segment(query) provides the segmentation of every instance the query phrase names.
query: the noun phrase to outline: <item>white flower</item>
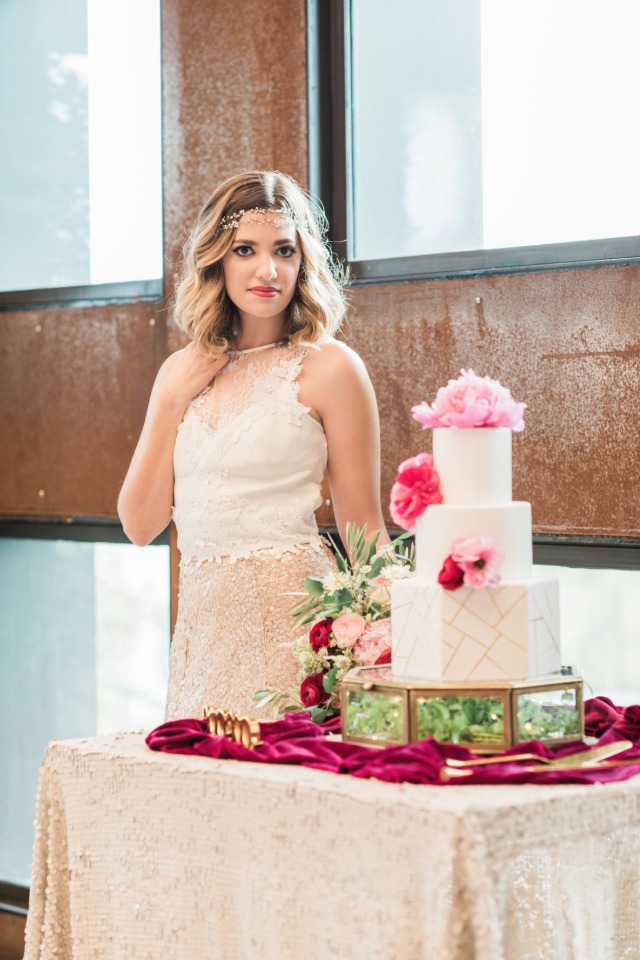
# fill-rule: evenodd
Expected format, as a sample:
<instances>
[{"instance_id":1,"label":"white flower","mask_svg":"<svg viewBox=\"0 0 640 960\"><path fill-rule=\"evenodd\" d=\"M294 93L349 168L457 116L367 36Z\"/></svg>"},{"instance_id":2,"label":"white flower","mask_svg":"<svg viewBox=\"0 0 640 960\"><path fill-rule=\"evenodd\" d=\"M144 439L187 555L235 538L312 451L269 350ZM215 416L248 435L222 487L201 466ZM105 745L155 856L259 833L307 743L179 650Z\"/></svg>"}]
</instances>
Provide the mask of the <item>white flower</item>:
<instances>
[{"instance_id":1,"label":"white flower","mask_svg":"<svg viewBox=\"0 0 640 960\"><path fill-rule=\"evenodd\" d=\"M345 574L342 574L338 571L331 571L322 581L325 591L330 592L343 588L345 585Z\"/></svg>"},{"instance_id":2,"label":"white flower","mask_svg":"<svg viewBox=\"0 0 640 960\"><path fill-rule=\"evenodd\" d=\"M396 563L388 565L384 570L384 573L389 579L394 580L404 579L413 576L413 572L408 565Z\"/></svg>"},{"instance_id":3,"label":"white flower","mask_svg":"<svg viewBox=\"0 0 640 960\"><path fill-rule=\"evenodd\" d=\"M354 664L354 659L350 656L345 654L343 655L336 655L333 659L333 663L337 670L336 676L338 681L351 669Z\"/></svg>"}]
</instances>

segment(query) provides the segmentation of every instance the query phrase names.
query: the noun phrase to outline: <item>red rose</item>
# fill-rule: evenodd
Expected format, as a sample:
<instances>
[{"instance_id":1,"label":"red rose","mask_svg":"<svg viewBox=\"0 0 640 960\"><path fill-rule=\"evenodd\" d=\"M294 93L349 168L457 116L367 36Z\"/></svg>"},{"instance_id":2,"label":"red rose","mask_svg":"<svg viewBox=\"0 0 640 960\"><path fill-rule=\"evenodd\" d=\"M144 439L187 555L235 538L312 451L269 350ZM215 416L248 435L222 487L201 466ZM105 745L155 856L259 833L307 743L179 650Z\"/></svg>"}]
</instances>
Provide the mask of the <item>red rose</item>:
<instances>
[{"instance_id":1,"label":"red rose","mask_svg":"<svg viewBox=\"0 0 640 960\"><path fill-rule=\"evenodd\" d=\"M456 563L450 555L445 560L442 568L438 576L438 582L444 589L451 590L456 590L463 584L464 576L464 570Z\"/></svg>"},{"instance_id":2,"label":"red rose","mask_svg":"<svg viewBox=\"0 0 640 960\"><path fill-rule=\"evenodd\" d=\"M314 624L309 633L309 640L310 644L315 651L330 645L330 635L333 623L332 619L325 619Z\"/></svg>"},{"instance_id":3,"label":"red rose","mask_svg":"<svg viewBox=\"0 0 640 960\"><path fill-rule=\"evenodd\" d=\"M392 646L387 646L380 654L375 661L373 665L380 665L391 664L392 660Z\"/></svg>"},{"instance_id":4,"label":"red rose","mask_svg":"<svg viewBox=\"0 0 640 960\"><path fill-rule=\"evenodd\" d=\"M317 705L327 701L329 697L323 687L324 674L320 673L307 677L303 680L300 689L300 697L303 707L309 707Z\"/></svg>"}]
</instances>

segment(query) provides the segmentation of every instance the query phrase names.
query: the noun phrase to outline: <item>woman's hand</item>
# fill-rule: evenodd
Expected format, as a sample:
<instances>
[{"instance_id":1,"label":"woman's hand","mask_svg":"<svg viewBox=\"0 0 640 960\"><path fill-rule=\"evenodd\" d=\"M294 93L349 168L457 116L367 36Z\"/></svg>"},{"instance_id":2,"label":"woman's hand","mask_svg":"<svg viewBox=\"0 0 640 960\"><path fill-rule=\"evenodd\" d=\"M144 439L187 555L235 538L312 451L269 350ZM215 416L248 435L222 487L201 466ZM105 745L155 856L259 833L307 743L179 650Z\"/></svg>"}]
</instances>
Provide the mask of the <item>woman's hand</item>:
<instances>
[{"instance_id":1,"label":"woman's hand","mask_svg":"<svg viewBox=\"0 0 640 960\"><path fill-rule=\"evenodd\" d=\"M212 359L203 355L194 342L173 354L165 361L158 374L152 395L152 402L155 394L160 405L169 403L179 411L181 420L190 401L206 388L229 360L228 354L222 353Z\"/></svg>"},{"instance_id":2,"label":"woman's hand","mask_svg":"<svg viewBox=\"0 0 640 960\"><path fill-rule=\"evenodd\" d=\"M151 395L143 429L118 500L118 512L126 534L136 544L143 545L150 542L165 529L171 518L173 502L173 453L177 430L190 401L205 389L230 359L226 353L211 359L202 355L195 344L192 343L167 358L158 372Z\"/></svg>"}]
</instances>

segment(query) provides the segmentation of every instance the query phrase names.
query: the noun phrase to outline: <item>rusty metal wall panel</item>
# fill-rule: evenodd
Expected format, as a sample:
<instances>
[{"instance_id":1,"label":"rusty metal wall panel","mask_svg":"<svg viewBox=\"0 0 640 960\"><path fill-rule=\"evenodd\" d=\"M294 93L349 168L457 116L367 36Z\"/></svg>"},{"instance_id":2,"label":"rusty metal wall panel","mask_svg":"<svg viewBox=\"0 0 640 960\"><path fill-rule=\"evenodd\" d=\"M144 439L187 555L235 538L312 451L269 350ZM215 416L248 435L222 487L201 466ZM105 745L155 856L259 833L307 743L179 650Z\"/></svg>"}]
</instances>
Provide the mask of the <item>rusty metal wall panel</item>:
<instances>
[{"instance_id":1,"label":"rusty metal wall panel","mask_svg":"<svg viewBox=\"0 0 640 960\"><path fill-rule=\"evenodd\" d=\"M304 0L289 0L285 3L267 3L261 0L166 0L162 4L164 185L165 251L169 277L173 278L185 237L202 205L225 177L250 169L279 169L307 185L306 20ZM180 345L175 335L170 342L171 350Z\"/></svg>"},{"instance_id":2,"label":"rusty metal wall panel","mask_svg":"<svg viewBox=\"0 0 640 960\"><path fill-rule=\"evenodd\" d=\"M0 315L0 353L1 357L0 400L3 468L0 475L0 513L6 515L115 517L117 496L140 431L152 382L165 354L166 323L153 304L17 312Z\"/></svg>"},{"instance_id":3,"label":"rusty metal wall panel","mask_svg":"<svg viewBox=\"0 0 640 960\"><path fill-rule=\"evenodd\" d=\"M525 432L514 436L514 497L531 501L536 532L640 537L640 486L637 479L640 418L637 411L640 376L639 266L353 288L350 295L354 310L344 338L362 355L372 376L381 413L383 456L382 492L385 509L398 462L431 446L431 436L410 418L410 407L418 401L434 399L436 389L465 367L500 379L518 399L528 403Z\"/></svg>"}]
</instances>

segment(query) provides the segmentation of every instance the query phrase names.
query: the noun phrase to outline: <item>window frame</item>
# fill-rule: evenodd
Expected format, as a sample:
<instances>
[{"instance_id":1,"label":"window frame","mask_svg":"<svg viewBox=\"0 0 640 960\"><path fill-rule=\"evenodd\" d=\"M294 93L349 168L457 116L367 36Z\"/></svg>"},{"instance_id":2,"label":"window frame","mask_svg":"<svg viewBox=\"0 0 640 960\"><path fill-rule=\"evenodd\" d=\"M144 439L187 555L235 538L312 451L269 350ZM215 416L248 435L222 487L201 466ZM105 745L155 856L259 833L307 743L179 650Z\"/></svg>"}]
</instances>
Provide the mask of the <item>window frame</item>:
<instances>
[{"instance_id":1,"label":"window frame","mask_svg":"<svg viewBox=\"0 0 640 960\"><path fill-rule=\"evenodd\" d=\"M124 304L140 302L156 302L162 299L164 294L164 281L162 277L149 280L126 281L102 284L90 284L78 286L45 288L17 291L0 291L0 313L63 308L82 308Z\"/></svg>"},{"instance_id":2,"label":"window frame","mask_svg":"<svg viewBox=\"0 0 640 960\"><path fill-rule=\"evenodd\" d=\"M348 266L353 285L362 285L577 269L599 268L640 263L640 236L600 239L367 260L350 259L348 239L353 207L353 164L350 81L351 73L351 0L307 0L308 50L309 156L309 179L311 191L323 201L331 227L333 250Z\"/></svg>"}]
</instances>

